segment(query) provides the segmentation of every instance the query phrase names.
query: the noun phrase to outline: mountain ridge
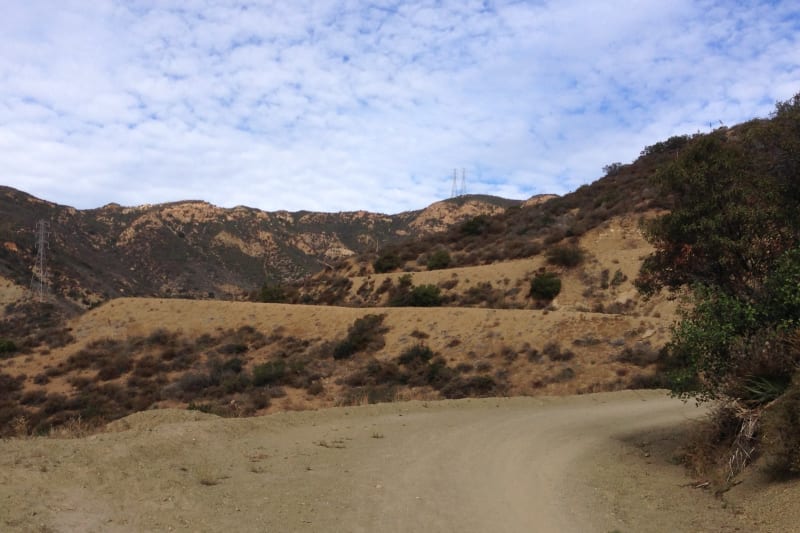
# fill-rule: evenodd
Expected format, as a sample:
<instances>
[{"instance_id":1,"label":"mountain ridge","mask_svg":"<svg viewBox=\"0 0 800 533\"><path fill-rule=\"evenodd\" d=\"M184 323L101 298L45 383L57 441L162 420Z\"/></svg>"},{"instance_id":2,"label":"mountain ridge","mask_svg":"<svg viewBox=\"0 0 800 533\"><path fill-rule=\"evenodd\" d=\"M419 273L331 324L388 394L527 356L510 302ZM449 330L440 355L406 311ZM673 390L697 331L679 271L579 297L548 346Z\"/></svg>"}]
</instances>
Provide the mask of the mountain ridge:
<instances>
[{"instance_id":1,"label":"mountain ridge","mask_svg":"<svg viewBox=\"0 0 800 533\"><path fill-rule=\"evenodd\" d=\"M344 258L403 239L418 237L447 230L451 225L480 214L492 215L523 202L482 195L473 195L437 202L423 209L390 215L361 210L333 213L302 211L267 211L245 206L223 208L202 200L191 200L134 206L123 206L113 203L97 208L83 210L47 201L10 187L0 186L0 274L23 286L29 282L35 255L35 225L40 218L50 222L50 273L53 292L84 308L117 296L142 296L238 299L268 279L282 281L297 280L319 271Z\"/></svg>"}]
</instances>

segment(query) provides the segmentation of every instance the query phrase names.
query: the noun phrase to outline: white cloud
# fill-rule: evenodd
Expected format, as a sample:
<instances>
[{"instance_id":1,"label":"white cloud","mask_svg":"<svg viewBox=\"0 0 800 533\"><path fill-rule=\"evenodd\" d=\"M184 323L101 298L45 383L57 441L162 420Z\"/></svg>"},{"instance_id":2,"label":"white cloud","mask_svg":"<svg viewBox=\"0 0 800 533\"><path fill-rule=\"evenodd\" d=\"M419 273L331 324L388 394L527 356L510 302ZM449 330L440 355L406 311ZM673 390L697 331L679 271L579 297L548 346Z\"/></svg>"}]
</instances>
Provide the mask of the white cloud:
<instances>
[{"instance_id":1,"label":"white cloud","mask_svg":"<svg viewBox=\"0 0 800 533\"><path fill-rule=\"evenodd\" d=\"M88 208L111 202L138 204L196 198L227 206L242 204L268 209L371 210L394 212L421 207L449 194L451 168L467 167L469 192L523 197L544 192L564 193L599 177L603 164L634 159L643 146L676 134L705 130L719 121L729 124L770 113L774 103L800 91L800 60L797 56L800 10L791 2L654 1L564 2L461 1L374 2L346 1L249 2L99 1L29 1L7 9L0 23L5 45L0 58L0 182L57 202Z\"/></svg>"}]
</instances>

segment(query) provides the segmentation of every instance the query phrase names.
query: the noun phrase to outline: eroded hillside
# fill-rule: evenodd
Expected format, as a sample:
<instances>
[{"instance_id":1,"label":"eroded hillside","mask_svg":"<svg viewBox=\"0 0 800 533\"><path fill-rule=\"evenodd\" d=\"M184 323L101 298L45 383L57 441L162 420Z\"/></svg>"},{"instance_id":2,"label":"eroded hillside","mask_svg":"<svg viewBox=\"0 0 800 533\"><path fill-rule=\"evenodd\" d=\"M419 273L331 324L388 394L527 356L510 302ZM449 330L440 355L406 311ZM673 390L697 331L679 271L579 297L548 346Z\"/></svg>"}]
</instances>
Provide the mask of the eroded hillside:
<instances>
[{"instance_id":1,"label":"eroded hillside","mask_svg":"<svg viewBox=\"0 0 800 533\"><path fill-rule=\"evenodd\" d=\"M39 220L49 221L48 262L51 292L84 307L119 296L145 296L238 299L258 287L267 279L281 283L302 278L350 256L392 243L402 238L420 238L477 215L494 215L519 202L484 196L470 196L437 203L423 210L387 215L359 211L338 213L286 212L267 212L245 207L226 209L199 201L129 207L110 204L98 209L80 210L47 202L7 187L0 188L0 274L23 286L29 282L36 252L36 225Z\"/></svg>"}]
</instances>

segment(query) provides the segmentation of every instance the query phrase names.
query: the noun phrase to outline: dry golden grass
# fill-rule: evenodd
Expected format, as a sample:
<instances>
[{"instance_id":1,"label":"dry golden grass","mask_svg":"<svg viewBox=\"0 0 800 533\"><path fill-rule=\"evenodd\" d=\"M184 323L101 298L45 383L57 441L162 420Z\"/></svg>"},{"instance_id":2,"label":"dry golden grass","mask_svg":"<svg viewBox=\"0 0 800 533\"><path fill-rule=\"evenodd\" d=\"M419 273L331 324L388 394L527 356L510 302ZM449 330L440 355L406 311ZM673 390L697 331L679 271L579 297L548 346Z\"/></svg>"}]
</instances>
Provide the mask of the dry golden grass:
<instances>
[{"instance_id":1,"label":"dry golden grass","mask_svg":"<svg viewBox=\"0 0 800 533\"><path fill-rule=\"evenodd\" d=\"M26 390L42 388L49 393L74 394L69 376L57 376L41 387L32 381L48 367L55 367L93 341L147 336L161 328L191 339L249 326L265 334L310 341L314 345L342 340L355 320L367 314L385 314L385 346L375 353L329 363L331 369L319 383L319 392L285 386L285 395L271 399L271 405L260 412L289 411L360 402L343 382L346 377L364 367L369 356L384 362L394 361L404 350L423 342L463 377L487 376L502 385L502 393L509 395L569 394L626 388L636 377L654 372L652 367L642 368L617 359L623 350L644 346L655 351L666 342L676 304L663 298L641 302L632 284L642 258L650 251L634 219L615 219L584 235L579 244L588 254L583 265L572 269L555 268L562 280L562 292L546 310L535 310L527 296L532 276L546 261L544 256L483 266L413 273L415 285L459 279L453 291L461 293L484 282L505 290L517 287L519 293L508 297L508 309L469 307L413 308L365 308L146 298L120 298L106 303L77 317L69 324L76 341L68 346L0 362L0 369L13 375L26 374ZM398 400L437 398L438 391L423 387L402 387L386 393ZM274 358L268 347L247 353L248 369ZM620 271L628 279L612 286L599 287L602 271ZM398 278L402 273L372 275L376 287L387 277ZM185 407L167 399L159 407ZM353 292L366 280L355 278ZM95 372L86 370L84 378L92 379ZM605 313L592 312L601 303ZM613 308L626 314L607 312Z\"/></svg>"},{"instance_id":2,"label":"dry golden grass","mask_svg":"<svg viewBox=\"0 0 800 533\"><path fill-rule=\"evenodd\" d=\"M1 276L0 277L0 317L4 312L3 308L9 304L16 302L25 297L26 289Z\"/></svg>"}]
</instances>

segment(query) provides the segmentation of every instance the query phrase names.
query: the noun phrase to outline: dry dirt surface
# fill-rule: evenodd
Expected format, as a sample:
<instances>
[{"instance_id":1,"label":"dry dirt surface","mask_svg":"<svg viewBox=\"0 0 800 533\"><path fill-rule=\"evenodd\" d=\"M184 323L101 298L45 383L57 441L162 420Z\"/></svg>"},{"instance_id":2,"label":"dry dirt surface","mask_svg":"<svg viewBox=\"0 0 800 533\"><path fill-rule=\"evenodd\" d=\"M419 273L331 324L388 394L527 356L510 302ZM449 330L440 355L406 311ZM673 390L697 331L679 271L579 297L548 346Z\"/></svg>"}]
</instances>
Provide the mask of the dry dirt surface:
<instances>
[{"instance_id":1,"label":"dry dirt surface","mask_svg":"<svg viewBox=\"0 0 800 533\"><path fill-rule=\"evenodd\" d=\"M0 441L0 531L321 531L542 532L787 531L776 525L760 528L746 506L736 506L690 486L682 468L667 461L682 427L703 412L657 391L626 391L559 398L519 398L397 403L277 414L250 419L223 419L193 411L157 410L138 413L110 424L106 432L80 439L38 438Z\"/></svg>"}]
</instances>

